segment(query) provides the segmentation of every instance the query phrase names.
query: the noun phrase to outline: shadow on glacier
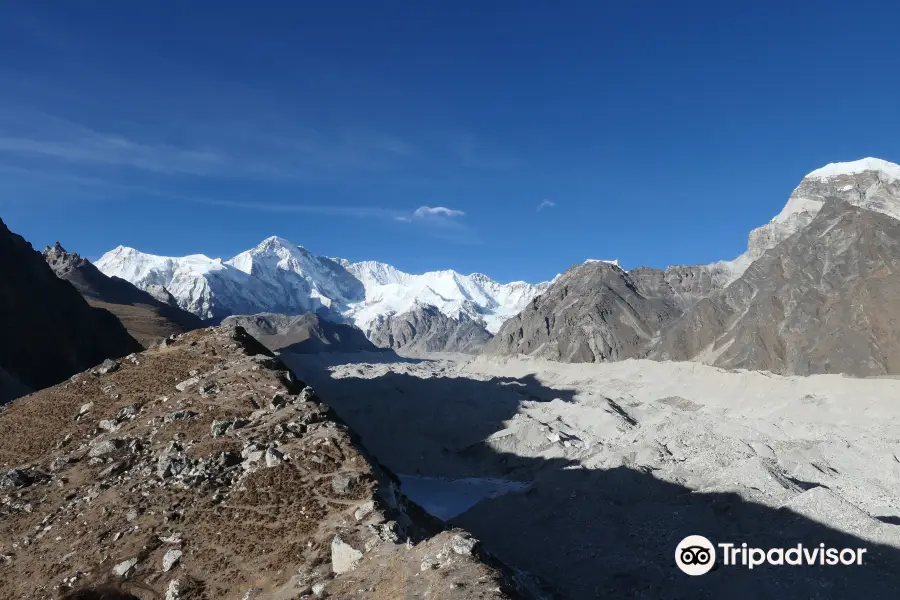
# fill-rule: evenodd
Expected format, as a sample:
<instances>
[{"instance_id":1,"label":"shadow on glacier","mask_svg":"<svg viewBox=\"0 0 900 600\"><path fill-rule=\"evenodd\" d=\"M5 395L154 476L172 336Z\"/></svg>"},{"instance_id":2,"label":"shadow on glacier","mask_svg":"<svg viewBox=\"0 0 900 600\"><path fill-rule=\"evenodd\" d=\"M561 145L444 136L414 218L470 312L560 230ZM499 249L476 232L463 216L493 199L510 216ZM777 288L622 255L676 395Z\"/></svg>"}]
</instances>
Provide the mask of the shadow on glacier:
<instances>
[{"instance_id":1,"label":"shadow on glacier","mask_svg":"<svg viewBox=\"0 0 900 600\"><path fill-rule=\"evenodd\" d=\"M424 378L393 372L374 378L331 379L326 372L302 374L346 422L356 430L366 448L394 472L432 477L499 477L531 483L530 490L483 500L449 522L471 531L494 554L509 565L533 574L549 584L557 597L569 599L612 598L715 598L893 598L900 587L900 551L891 546L876 544L819 523L787 509L775 509L748 501L733 493L702 493L655 478L651 472L625 467L588 470L571 460L521 457L483 442L487 437L503 429L523 401L572 401L573 391L549 388L533 377L478 380L452 376ZM687 577L674 564L674 550L680 540L695 533L716 542L762 548L825 547L867 549L862 566L764 566L750 569L719 564L705 576ZM897 527L889 520L880 527Z\"/></svg>"},{"instance_id":2,"label":"shadow on glacier","mask_svg":"<svg viewBox=\"0 0 900 600\"><path fill-rule=\"evenodd\" d=\"M394 472L409 475L422 475L434 477L502 477L513 468L504 457L493 457L489 460L479 460L474 456L482 451L484 439L504 429L506 420L515 414L523 401L572 401L574 391L546 389L533 375L522 378L495 378L489 381L480 381L462 377L445 377L423 378L405 373L389 372L381 376L366 378L366 364L354 363L359 376L332 378L326 367L334 360L353 362L352 355L330 357L326 355L306 356L283 354L282 358L300 379L312 385L320 396L359 436L365 447Z\"/></svg>"},{"instance_id":3,"label":"shadow on glacier","mask_svg":"<svg viewBox=\"0 0 900 600\"><path fill-rule=\"evenodd\" d=\"M433 359L402 356L392 349L367 350L355 352L329 352L325 349L320 348L308 350L304 347L304 343L297 343L275 350L288 364L293 362L292 369L297 364L296 359L291 360L294 355L315 355L314 362L321 367L363 363L374 364L383 364L402 363L417 364L425 362L433 362Z\"/></svg>"}]
</instances>

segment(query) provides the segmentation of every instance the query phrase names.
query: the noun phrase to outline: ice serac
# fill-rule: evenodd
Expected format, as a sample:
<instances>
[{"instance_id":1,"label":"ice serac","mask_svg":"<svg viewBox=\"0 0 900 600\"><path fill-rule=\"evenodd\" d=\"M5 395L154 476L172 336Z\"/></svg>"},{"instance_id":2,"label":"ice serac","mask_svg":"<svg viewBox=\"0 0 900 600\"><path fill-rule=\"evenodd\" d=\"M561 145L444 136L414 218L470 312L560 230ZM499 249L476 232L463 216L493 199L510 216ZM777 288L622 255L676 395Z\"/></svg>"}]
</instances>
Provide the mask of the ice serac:
<instances>
[{"instance_id":1,"label":"ice serac","mask_svg":"<svg viewBox=\"0 0 900 600\"><path fill-rule=\"evenodd\" d=\"M900 312L900 220L832 196L819 207L810 224L767 251L730 286L698 302L670 327L663 331L651 357L659 359L698 360L722 367L764 370L785 374L841 373L862 376L900 373L900 342L896 335Z\"/></svg>"},{"instance_id":2,"label":"ice serac","mask_svg":"<svg viewBox=\"0 0 900 600\"><path fill-rule=\"evenodd\" d=\"M414 353L443 352L452 352L473 353L481 349L492 337L481 322L477 321L462 313L456 318L447 316L434 306L418 304L413 309L401 314L378 316L370 327L369 337L376 346Z\"/></svg>"},{"instance_id":3,"label":"ice serac","mask_svg":"<svg viewBox=\"0 0 900 600\"><path fill-rule=\"evenodd\" d=\"M506 322L483 350L488 355L510 355L523 354L568 362L603 362L639 356L645 352L661 327L681 315L671 286L665 281L663 272L650 270L639 271L635 277L614 264L596 261L574 266L557 278L544 293L532 300L522 312Z\"/></svg>"},{"instance_id":4,"label":"ice serac","mask_svg":"<svg viewBox=\"0 0 900 600\"><path fill-rule=\"evenodd\" d=\"M829 164L806 175L790 196L784 208L768 223L754 230L749 234L747 251L732 261L724 261L716 264L731 272L728 283L735 280L748 268L751 263L761 257L764 253L809 224L829 197L836 197L850 204L885 214L896 219L900 219L900 165L876 158L865 158L857 161Z\"/></svg>"}]
</instances>

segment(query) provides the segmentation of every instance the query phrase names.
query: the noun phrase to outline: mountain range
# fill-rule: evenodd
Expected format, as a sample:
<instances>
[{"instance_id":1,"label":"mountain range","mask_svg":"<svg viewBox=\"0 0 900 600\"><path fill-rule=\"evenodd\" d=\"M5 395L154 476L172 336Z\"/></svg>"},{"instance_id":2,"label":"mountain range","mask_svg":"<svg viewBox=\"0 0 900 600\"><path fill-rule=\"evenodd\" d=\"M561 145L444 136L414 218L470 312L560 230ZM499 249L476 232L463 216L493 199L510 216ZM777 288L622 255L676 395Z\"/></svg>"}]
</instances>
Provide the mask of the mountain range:
<instances>
[{"instance_id":1,"label":"mountain range","mask_svg":"<svg viewBox=\"0 0 900 600\"><path fill-rule=\"evenodd\" d=\"M556 360L597 362L635 357L703 361L722 366L800 374L837 371L860 375L900 372L900 362L895 367L890 294L893 273L895 225L900 217L900 165L869 157L855 162L829 164L806 175L771 222L749 232L747 250L735 259L706 264L623 270L616 261L585 260L548 283L499 283L482 274L465 275L449 270L414 275L375 261L356 262L320 256L277 236L226 261L203 256L159 257L121 246L100 257L95 266L106 275L124 279L145 291L172 296L179 307L199 317L217 319L233 315L267 313L294 315L313 312L326 320L356 324L376 345L415 352L462 351L500 355L527 354ZM823 327L830 327L831 342L810 339L813 334L825 335Z\"/></svg>"},{"instance_id":2,"label":"mountain range","mask_svg":"<svg viewBox=\"0 0 900 600\"><path fill-rule=\"evenodd\" d=\"M274 236L266 239L254 248L225 261L200 255L181 257L161 257L120 246L102 256L95 264L104 274L127 280L139 288L162 287L174 297L179 307L204 319L213 319L242 314L277 313L292 315L315 311L327 318L351 322L367 333L380 317L405 313L421 305L435 306L442 314L454 319L464 317L479 323L488 331L497 331L504 321L518 312L548 285L519 282L501 284L482 274L463 275L451 269L411 275L387 264L373 261L356 262L319 256L280 237Z\"/></svg>"},{"instance_id":3,"label":"mountain range","mask_svg":"<svg viewBox=\"0 0 900 600\"><path fill-rule=\"evenodd\" d=\"M526 354L573 362L594 362L642 357L700 361L724 367L768 370L783 374L842 373L861 376L900 373L900 345L897 340L900 313L895 307L900 277L900 166L872 158L848 163L834 163L808 174L789 198L783 210L767 224L750 232L747 251L736 259L707 265L670 267L665 270L639 268L627 272L614 265L592 262L570 268L516 317L507 321L484 351L494 355Z\"/></svg>"}]
</instances>

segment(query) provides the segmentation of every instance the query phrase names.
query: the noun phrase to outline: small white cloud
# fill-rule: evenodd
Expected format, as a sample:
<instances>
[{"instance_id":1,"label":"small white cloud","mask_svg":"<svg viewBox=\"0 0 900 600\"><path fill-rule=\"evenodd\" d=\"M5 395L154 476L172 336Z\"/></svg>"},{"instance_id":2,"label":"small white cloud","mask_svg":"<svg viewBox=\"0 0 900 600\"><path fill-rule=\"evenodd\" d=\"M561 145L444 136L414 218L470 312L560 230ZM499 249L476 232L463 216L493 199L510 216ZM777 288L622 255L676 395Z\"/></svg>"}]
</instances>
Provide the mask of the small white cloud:
<instances>
[{"instance_id":1,"label":"small white cloud","mask_svg":"<svg viewBox=\"0 0 900 600\"><path fill-rule=\"evenodd\" d=\"M394 219L399 222L410 223L410 227L429 232L433 236L455 242L468 244L479 243L469 226L463 218L466 214L464 211L440 206L421 206L411 213L395 216Z\"/></svg>"},{"instance_id":2,"label":"small white cloud","mask_svg":"<svg viewBox=\"0 0 900 600\"><path fill-rule=\"evenodd\" d=\"M544 199L537 207L537 211L540 211L545 208L552 208L556 206L556 203L552 201Z\"/></svg>"},{"instance_id":3,"label":"small white cloud","mask_svg":"<svg viewBox=\"0 0 900 600\"><path fill-rule=\"evenodd\" d=\"M421 206L413 212L413 216L417 218L440 217L457 217L466 215L463 211L448 208L440 206L435 207Z\"/></svg>"}]
</instances>

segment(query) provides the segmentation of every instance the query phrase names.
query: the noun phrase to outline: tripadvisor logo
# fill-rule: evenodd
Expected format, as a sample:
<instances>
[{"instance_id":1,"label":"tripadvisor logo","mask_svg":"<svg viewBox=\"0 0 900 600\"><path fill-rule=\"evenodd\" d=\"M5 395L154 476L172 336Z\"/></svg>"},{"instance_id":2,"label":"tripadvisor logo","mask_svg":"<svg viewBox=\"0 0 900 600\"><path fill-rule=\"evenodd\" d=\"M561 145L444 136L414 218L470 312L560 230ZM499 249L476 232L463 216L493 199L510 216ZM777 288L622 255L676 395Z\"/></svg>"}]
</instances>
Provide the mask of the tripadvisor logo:
<instances>
[{"instance_id":1,"label":"tripadvisor logo","mask_svg":"<svg viewBox=\"0 0 900 600\"><path fill-rule=\"evenodd\" d=\"M715 549L712 543L705 537L697 535L690 535L682 540L676 548L675 556L678 567L685 573L692 576L703 575L712 569L715 563L716 559Z\"/></svg>"},{"instance_id":2,"label":"tripadvisor logo","mask_svg":"<svg viewBox=\"0 0 900 600\"><path fill-rule=\"evenodd\" d=\"M750 569L763 565L786 566L816 565L825 566L848 565L862 565L866 548L830 548L821 543L816 546L807 547L801 544L788 548L774 548L766 549L751 547L747 544L719 543L715 545L705 537L697 535L690 535L682 540L675 549L676 565L685 573L692 576L704 575L716 565L718 548L718 556L723 566L741 566Z\"/></svg>"}]
</instances>

